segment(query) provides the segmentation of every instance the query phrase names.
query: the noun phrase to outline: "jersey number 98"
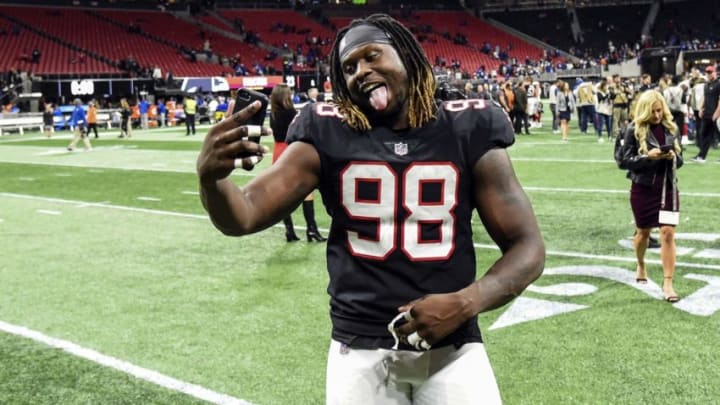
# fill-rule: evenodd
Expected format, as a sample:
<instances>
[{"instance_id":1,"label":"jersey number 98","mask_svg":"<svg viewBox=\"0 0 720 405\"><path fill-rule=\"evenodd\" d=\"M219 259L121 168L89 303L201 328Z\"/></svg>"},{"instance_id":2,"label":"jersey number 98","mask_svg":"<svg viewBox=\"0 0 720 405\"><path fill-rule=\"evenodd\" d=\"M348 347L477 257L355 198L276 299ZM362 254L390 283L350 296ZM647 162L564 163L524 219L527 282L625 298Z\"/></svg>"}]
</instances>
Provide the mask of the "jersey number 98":
<instances>
[{"instance_id":1,"label":"jersey number 98","mask_svg":"<svg viewBox=\"0 0 720 405\"><path fill-rule=\"evenodd\" d=\"M393 168L383 162L353 162L345 168L341 174L342 203L348 217L352 220L375 222L377 225L376 238L365 237L356 232L348 231L348 241L351 251L354 255L370 259L383 260L397 248L398 241L403 252L411 261L433 261L446 260L454 251L455 223L454 210L457 204L457 186L459 174L456 168L451 163L437 162L424 162L411 164L400 174L396 173ZM370 200L361 199L357 192L359 182L372 182L377 184L377 198ZM427 202L422 201L422 188L425 183L436 183L440 192L439 201ZM435 225L439 230L438 237L432 240L422 239L422 225ZM398 223L398 198L408 214L402 222Z\"/></svg>"}]
</instances>

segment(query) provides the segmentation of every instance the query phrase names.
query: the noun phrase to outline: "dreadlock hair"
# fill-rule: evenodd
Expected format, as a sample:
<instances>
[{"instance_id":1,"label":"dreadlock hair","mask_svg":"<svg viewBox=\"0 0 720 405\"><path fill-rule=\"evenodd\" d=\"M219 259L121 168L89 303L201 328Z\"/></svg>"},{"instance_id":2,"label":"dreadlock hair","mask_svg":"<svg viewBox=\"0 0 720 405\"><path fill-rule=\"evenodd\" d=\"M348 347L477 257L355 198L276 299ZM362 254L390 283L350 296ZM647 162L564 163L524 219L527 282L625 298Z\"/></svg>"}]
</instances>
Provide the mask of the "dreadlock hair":
<instances>
[{"instance_id":1,"label":"dreadlock hair","mask_svg":"<svg viewBox=\"0 0 720 405\"><path fill-rule=\"evenodd\" d=\"M339 45L342 39L352 27L364 24L371 24L387 33L407 71L409 82L408 105L408 117L410 127L415 128L423 125L435 117L436 108L434 99L435 81L431 66L421 46L410 31L395 19L385 14L373 14L365 18L353 20L350 25L340 30L336 38L331 52L330 63L330 73L333 92L333 101L344 116L347 124L355 130L366 131L371 128L368 118L351 99L343 73L339 53Z\"/></svg>"}]
</instances>

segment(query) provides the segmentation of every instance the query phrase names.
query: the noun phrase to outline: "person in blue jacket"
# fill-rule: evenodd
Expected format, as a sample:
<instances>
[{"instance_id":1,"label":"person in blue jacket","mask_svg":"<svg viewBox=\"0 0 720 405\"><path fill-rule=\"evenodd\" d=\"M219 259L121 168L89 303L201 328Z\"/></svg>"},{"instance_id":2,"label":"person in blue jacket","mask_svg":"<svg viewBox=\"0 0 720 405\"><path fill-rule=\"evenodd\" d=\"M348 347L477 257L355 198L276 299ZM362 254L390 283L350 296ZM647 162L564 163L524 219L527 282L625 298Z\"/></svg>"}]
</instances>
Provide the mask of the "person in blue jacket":
<instances>
[{"instance_id":1,"label":"person in blue jacket","mask_svg":"<svg viewBox=\"0 0 720 405\"><path fill-rule=\"evenodd\" d=\"M139 110L141 117L141 128L144 129L148 129L149 127L148 115L149 113L150 104L147 100L147 99L144 98L140 101L139 106Z\"/></svg>"},{"instance_id":2,"label":"person in blue jacket","mask_svg":"<svg viewBox=\"0 0 720 405\"><path fill-rule=\"evenodd\" d=\"M78 98L76 98L73 103L75 107L70 118L70 124L71 128L74 128L75 136L67 148L68 151L73 151L81 138L83 140L86 152L92 150L91 144L86 132L87 119L85 111L82 105L82 101Z\"/></svg>"},{"instance_id":3,"label":"person in blue jacket","mask_svg":"<svg viewBox=\"0 0 720 405\"><path fill-rule=\"evenodd\" d=\"M156 108L157 108L158 122L158 127L161 127L166 126L167 108L166 108L164 100L160 99L161 100L158 100Z\"/></svg>"}]
</instances>

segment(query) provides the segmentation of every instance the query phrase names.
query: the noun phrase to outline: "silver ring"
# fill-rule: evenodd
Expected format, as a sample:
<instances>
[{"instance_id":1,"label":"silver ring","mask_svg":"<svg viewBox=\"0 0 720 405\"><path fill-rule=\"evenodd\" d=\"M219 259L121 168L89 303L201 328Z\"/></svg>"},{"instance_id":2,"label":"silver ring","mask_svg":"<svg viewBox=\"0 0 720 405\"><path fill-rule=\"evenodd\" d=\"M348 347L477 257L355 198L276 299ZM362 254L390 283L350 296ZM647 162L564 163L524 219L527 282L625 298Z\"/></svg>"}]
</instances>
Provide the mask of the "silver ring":
<instances>
[{"instance_id":1,"label":"silver ring","mask_svg":"<svg viewBox=\"0 0 720 405\"><path fill-rule=\"evenodd\" d=\"M242 160L241 158L238 158L234 159L234 167L237 168L241 168L242 166Z\"/></svg>"},{"instance_id":2,"label":"silver ring","mask_svg":"<svg viewBox=\"0 0 720 405\"><path fill-rule=\"evenodd\" d=\"M414 319L411 313L411 310L407 310L409 311L404 312L404 319L409 322L413 321Z\"/></svg>"}]
</instances>

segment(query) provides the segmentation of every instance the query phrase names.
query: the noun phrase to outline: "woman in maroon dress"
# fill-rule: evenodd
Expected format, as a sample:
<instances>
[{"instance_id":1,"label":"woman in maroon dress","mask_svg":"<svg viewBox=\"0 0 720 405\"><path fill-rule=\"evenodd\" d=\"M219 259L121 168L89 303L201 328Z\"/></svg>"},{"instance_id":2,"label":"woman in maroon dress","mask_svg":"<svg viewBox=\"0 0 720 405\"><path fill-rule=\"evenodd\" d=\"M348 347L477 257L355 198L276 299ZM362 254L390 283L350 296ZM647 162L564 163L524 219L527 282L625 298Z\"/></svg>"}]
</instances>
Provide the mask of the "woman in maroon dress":
<instances>
[{"instance_id":1,"label":"woman in maroon dress","mask_svg":"<svg viewBox=\"0 0 720 405\"><path fill-rule=\"evenodd\" d=\"M634 245L637 261L636 278L638 283L647 283L647 272L644 258L651 229L659 226L663 275L662 289L666 300L675 303L679 298L672 287L676 261L675 228L676 222L671 215L660 217L660 211L679 212L679 193L677 188L675 172L683 163L680 143L673 135L677 129L667 104L661 93L650 89L640 95L635 110L633 125L629 126L624 136L623 163L629 170L628 175L632 182L630 193L630 202L637 229L634 239Z\"/></svg>"}]
</instances>

